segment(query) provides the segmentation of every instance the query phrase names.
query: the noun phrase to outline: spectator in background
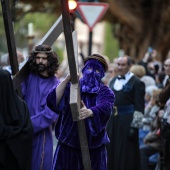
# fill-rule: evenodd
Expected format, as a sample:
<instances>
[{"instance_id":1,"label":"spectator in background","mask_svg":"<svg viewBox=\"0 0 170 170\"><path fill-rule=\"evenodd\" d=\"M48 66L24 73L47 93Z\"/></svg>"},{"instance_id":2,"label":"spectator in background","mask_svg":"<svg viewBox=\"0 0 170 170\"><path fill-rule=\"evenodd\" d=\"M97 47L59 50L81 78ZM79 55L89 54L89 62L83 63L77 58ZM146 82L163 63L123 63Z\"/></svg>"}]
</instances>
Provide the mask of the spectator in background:
<instances>
[{"instance_id":1,"label":"spectator in background","mask_svg":"<svg viewBox=\"0 0 170 170\"><path fill-rule=\"evenodd\" d=\"M108 86L112 78L113 78L118 75L118 69L117 64L113 63L109 63L108 66L108 70L102 80L103 83Z\"/></svg>"},{"instance_id":2,"label":"spectator in background","mask_svg":"<svg viewBox=\"0 0 170 170\"><path fill-rule=\"evenodd\" d=\"M144 66L144 67L146 71L146 75L151 77L155 79L155 68L153 63L154 63L155 58L157 54L157 51L156 50L151 48L152 47L149 47L147 52L146 52L144 57L142 61L139 62L140 65Z\"/></svg>"},{"instance_id":3,"label":"spectator in background","mask_svg":"<svg viewBox=\"0 0 170 170\"><path fill-rule=\"evenodd\" d=\"M158 89L159 88L155 85L149 85L151 86L147 86L145 89L145 108L146 108L150 101L152 97L153 93L153 91Z\"/></svg>"},{"instance_id":4,"label":"spectator in background","mask_svg":"<svg viewBox=\"0 0 170 170\"><path fill-rule=\"evenodd\" d=\"M166 76L165 77L163 81L163 85L164 87L168 85L170 81L170 58L167 58L164 62L164 68Z\"/></svg>"},{"instance_id":5,"label":"spectator in background","mask_svg":"<svg viewBox=\"0 0 170 170\"><path fill-rule=\"evenodd\" d=\"M112 89L116 96L115 105L117 108L117 115L112 114L107 126L107 130L110 140L110 142L107 147L108 155L108 170L139 170L140 168L139 146L138 137L138 130L141 126L144 110L144 104L145 86L143 82L130 71L130 69L133 63L130 57L126 55L122 57L119 57L117 61L118 67L118 76L114 77L111 81L109 87Z\"/></svg>"},{"instance_id":6,"label":"spectator in background","mask_svg":"<svg viewBox=\"0 0 170 170\"><path fill-rule=\"evenodd\" d=\"M142 119L143 125L141 129L140 130L140 136L138 137L142 138L144 137L143 134L144 133L146 134L149 130L150 132L150 125L153 120L156 116L156 114L160 109L158 97L161 91L161 89L156 88L158 87L153 86L152 85L150 89L148 86L147 91L145 95L145 99L146 103L147 103L145 107L144 118Z\"/></svg>"},{"instance_id":7,"label":"spectator in background","mask_svg":"<svg viewBox=\"0 0 170 170\"><path fill-rule=\"evenodd\" d=\"M163 82L165 78L166 75L164 71L160 71L162 72L159 72L156 78L156 86L161 89L164 87Z\"/></svg>"},{"instance_id":8,"label":"spectator in background","mask_svg":"<svg viewBox=\"0 0 170 170\"><path fill-rule=\"evenodd\" d=\"M145 91L147 94L145 95L148 95L148 91L147 87L152 86L153 88L153 85L156 89L156 85L158 88L162 88L163 84L162 83L165 76L165 73L161 72L162 73L158 74L158 78L157 80L156 78L157 82L151 77L146 75L146 73L145 68L141 65L132 65L131 69L129 70L135 75L142 81L145 83Z\"/></svg>"},{"instance_id":9,"label":"spectator in background","mask_svg":"<svg viewBox=\"0 0 170 170\"><path fill-rule=\"evenodd\" d=\"M164 170L169 170L170 168L170 135L170 79L169 81L170 75L170 58L167 58L164 63L164 67L166 75L163 83L164 85L164 86L159 96L159 100L162 107L164 107L164 112L162 124L162 134L164 142L163 148L164 160Z\"/></svg>"},{"instance_id":10,"label":"spectator in background","mask_svg":"<svg viewBox=\"0 0 170 170\"><path fill-rule=\"evenodd\" d=\"M144 76L140 79L143 83L144 81L145 87L145 89L150 86L156 86L156 81L151 77L146 75Z\"/></svg>"},{"instance_id":11,"label":"spectator in background","mask_svg":"<svg viewBox=\"0 0 170 170\"><path fill-rule=\"evenodd\" d=\"M148 102L147 106L145 108L144 116L145 118L149 118L150 119L150 123L152 122L156 115L156 114L159 110L160 109L159 102L158 98L160 93L161 93L162 90L157 88L153 86L153 87L151 86L150 90L148 86L147 91L151 96L149 101ZM149 90L151 91L149 93L149 91Z\"/></svg>"},{"instance_id":12,"label":"spectator in background","mask_svg":"<svg viewBox=\"0 0 170 170\"><path fill-rule=\"evenodd\" d=\"M135 64L131 66L133 67L130 68L130 70L133 74L139 78L141 78L146 75L146 72L144 67L140 65Z\"/></svg>"},{"instance_id":13,"label":"spectator in background","mask_svg":"<svg viewBox=\"0 0 170 170\"><path fill-rule=\"evenodd\" d=\"M143 121L142 119L143 125L139 132L140 150L141 157L140 155L141 161L141 170L149 170L149 163L151 162L155 163L155 167L156 165L155 161L156 163L158 160L158 154L155 154L162 150L161 143L161 139L160 134L158 135L157 133L160 127L160 123L161 119L159 112L160 109L158 97L161 91L161 89L159 89L155 86L150 86L146 88L146 96L149 95L147 104L145 107L145 111Z\"/></svg>"},{"instance_id":14,"label":"spectator in background","mask_svg":"<svg viewBox=\"0 0 170 170\"><path fill-rule=\"evenodd\" d=\"M161 103L161 104L165 106L166 103L170 96L170 58L167 58L164 63L164 67L166 76L165 77L163 83L164 88L163 89L159 97L159 99Z\"/></svg>"},{"instance_id":15,"label":"spectator in background","mask_svg":"<svg viewBox=\"0 0 170 170\"><path fill-rule=\"evenodd\" d=\"M161 133L163 141L163 153L164 159L163 166L164 170L169 170L170 168L170 160L169 162L170 158L170 99L167 100L164 110L163 119L164 120L160 123L162 123L161 128L162 126Z\"/></svg>"},{"instance_id":16,"label":"spectator in background","mask_svg":"<svg viewBox=\"0 0 170 170\"><path fill-rule=\"evenodd\" d=\"M22 87L23 97L27 104L29 109L30 115L34 130L32 153L32 163L31 170L50 170L52 166L53 148L52 130L52 126L56 121L58 116L46 106L46 98L49 91L53 86L59 83L59 80L54 76L57 71L59 66L59 60L57 54L52 50L50 46L44 44L36 46L34 50L30 52L30 55L28 59L30 74L26 77L22 83Z\"/></svg>"},{"instance_id":17,"label":"spectator in background","mask_svg":"<svg viewBox=\"0 0 170 170\"><path fill-rule=\"evenodd\" d=\"M23 55L20 51L17 51L17 56L19 67L19 71L22 67L25 59Z\"/></svg>"},{"instance_id":18,"label":"spectator in background","mask_svg":"<svg viewBox=\"0 0 170 170\"><path fill-rule=\"evenodd\" d=\"M3 170L30 170L31 168L32 145L33 128L31 123L28 109L26 103L18 97L14 90L12 81L11 76L8 72L4 70L0 70L0 169Z\"/></svg>"},{"instance_id":19,"label":"spectator in background","mask_svg":"<svg viewBox=\"0 0 170 170\"><path fill-rule=\"evenodd\" d=\"M19 68L19 70L22 68L23 64L24 58L23 54L19 51L17 51L17 56ZM7 65L2 68L5 70L7 70L11 75L12 73L11 67L10 63L9 54L7 54Z\"/></svg>"},{"instance_id":20,"label":"spectator in background","mask_svg":"<svg viewBox=\"0 0 170 170\"><path fill-rule=\"evenodd\" d=\"M161 116L163 116L159 114L159 111L157 111L156 115L152 121L150 126L150 130L148 134L144 137L144 144L146 145L142 145L140 148L140 152L141 166L141 170L150 170L149 165L149 157L152 156L157 153L162 152L162 148L161 137L159 131L159 129L161 125Z\"/></svg>"},{"instance_id":21,"label":"spectator in background","mask_svg":"<svg viewBox=\"0 0 170 170\"><path fill-rule=\"evenodd\" d=\"M6 66L8 65L8 54L6 53L7 54L3 54L0 58L0 68L2 69Z\"/></svg>"}]
</instances>

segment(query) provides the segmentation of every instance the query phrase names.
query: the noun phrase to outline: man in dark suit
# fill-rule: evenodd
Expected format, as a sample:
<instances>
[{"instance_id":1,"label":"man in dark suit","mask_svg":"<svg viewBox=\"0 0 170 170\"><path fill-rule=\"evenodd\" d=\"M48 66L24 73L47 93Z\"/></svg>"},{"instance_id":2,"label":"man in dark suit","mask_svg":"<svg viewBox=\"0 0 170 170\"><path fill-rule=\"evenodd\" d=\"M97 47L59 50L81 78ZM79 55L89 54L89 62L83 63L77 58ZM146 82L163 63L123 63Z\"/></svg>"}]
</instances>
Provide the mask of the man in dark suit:
<instances>
[{"instance_id":1,"label":"man in dark suit","mask_svg":"<svg viewBox=\"0 0 170 170\"><path fill-rule=\"evenodd\" d=\"M109 86L115 94L116 99L115 101L116 111L112 115L108 124L107 128L108 134L110 138L110 143L107 148L108 152L108 170L140 170L140 159L139 155L138 134L138 128L140 128L144 111L144 104L145 86L143 82L132 73L129 71L132 64L132 59L128 56L124 56L118 58L117 62L119 75L111 80Z\"/></svg>"}]
</instances>

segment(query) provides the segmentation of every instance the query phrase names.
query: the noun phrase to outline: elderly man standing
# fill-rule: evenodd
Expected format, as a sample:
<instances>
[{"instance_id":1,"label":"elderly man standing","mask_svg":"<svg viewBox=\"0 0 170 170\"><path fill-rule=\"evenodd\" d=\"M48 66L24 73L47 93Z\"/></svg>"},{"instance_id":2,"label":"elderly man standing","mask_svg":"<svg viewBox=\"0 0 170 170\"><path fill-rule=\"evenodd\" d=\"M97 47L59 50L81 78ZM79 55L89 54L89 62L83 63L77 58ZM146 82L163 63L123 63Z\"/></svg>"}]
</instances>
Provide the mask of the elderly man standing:
<instances>
[{"instance_id":1,"label":"elderly man standing","mask_svg":"<svg viewBox=\"0 0 170 170\"><path fill-rule=\"evenodd\" d=\"M34 130L33 142L32 165L31 170L50 170L52 165L53 148L52 131L52 125L57 119L57 115L47 107L46 102L46 98L49 91L53 86L59 83L59 80L54 76L57 71L59 66L59 62L57 54L53 51L50 46L46 45L38 45L30 54L28 61L29 65L30 73L26 78L22 84L23 97L26 102L28 106L32 123Z\"/></svg>"},{"instance_id":2,"label":"elderly man standing","mask_svg":"<svg viewBox=\"0 0 170 170\"><path fill-rule=\"evenodd\" d=\"M141 120L143 116L144 110L144 104L145 86L143 82L132 73L129 71L132 64L132 59L128 56L124 56L118 58L117 62L119 75L112 79L109 86L115 94L116 98L115 102L116 110L112 116L108 124L107 130L111 141L107 148L108 150L108 170L140 170L140 159L139 155L138 136L138 129L141 125Z\"/></svg>"}]
</instances>

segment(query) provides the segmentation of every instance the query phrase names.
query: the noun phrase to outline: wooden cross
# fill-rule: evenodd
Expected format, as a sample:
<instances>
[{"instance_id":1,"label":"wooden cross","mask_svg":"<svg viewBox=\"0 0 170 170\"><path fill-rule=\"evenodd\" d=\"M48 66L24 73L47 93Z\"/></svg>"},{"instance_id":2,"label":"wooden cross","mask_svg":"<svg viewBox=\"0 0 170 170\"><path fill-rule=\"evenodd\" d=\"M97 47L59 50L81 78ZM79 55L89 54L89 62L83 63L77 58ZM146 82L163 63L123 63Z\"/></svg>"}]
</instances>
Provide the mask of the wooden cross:
<instances>
[{"instance_id":1,"label":"wooden cross","mask_svg":"<svg viewBox=\"0 0 170 170\"><path fill-rule=\"evenodd\" d=\"M42 39L37 45L46 44L50 46L54 45L53 44L63 31L63 29L62 16L60 16L50 29L45 35ZM21 83L25 77L29 74L28 63L27 61L26 63L21 69L19 72L17 72L13 79L14 88L16 89L20 88L18 86L18 84L22 84Z\"/></svg>"},{"instance_id":2,"label":"wooden cross","mask_svg":"<svg viewBox=\"0 0 170 170\"><path fill-rule=\"evenodd\" d=\"M86 130L84 120L78 120L78 118L80 110L81 105L79 84L79 80L77 75L78 71L76 65L75 54L76 54L74 50L72 35L71 25L70 21L70 17L68 4L68 0L61 0L61 6L62 10L63 22L64 32L67 50L68 60L70 72L71 80L70 98L70 104L73 120L73 121L77 121L78 130L79 136L80 145L81 149L82 157L83 162L84 170L91 170L91 164L89 151L88 146L87 138L86 134Z\"/></svg>"},{"instance_id":3,"label":"wooden cross","mask_svg":"<svg viewBox=\"0 0 170 170\"><path fill-rule=\"evenodd\" d=\"M1 0L2 11L3 15L5 31L6 35L7 41L8 50L10 58L8 59L10 59L10 63L12 71L12 75L15 75L18 71L18 64L17 59L16 48L15 44L13 28L12 23L10 11L9 4L9 0Z\"/></svg>"},{"instance_id":4,"label":"wooden cross","mask_svg":"<svg viewBox=\"0 0 170 170\"><path fill-rule=\"evenodd\" d=\"M71 78L70 101L70 105L72 113L73 121L77 121L78 130L81 150L82 154L82 158L83 162L84 170L91 170L91 164L89 152L87 139L85 125L84 120L79 120L78 118L81 105L80 104L80 97L79 80L77 75L78 71L75 57L76 58L78 58L78 47L77 43L76 32L72 32L71 28L69 11L68 4L68 0L61 0L62 12L62 16L59 17L59 18L53 25L43 38L38 44L39 45L43 44L47 44L51 47L55 41L63 31L63 27L64 28L64 32L67 50L68 60ZM18 66L15 43L11 17L9 7L9 1L7 0L1 0L3 16L6 34L9 54L11 67L12 69L12 75L16 75L13 77L13 81L15 92L16 90L21 97L22 95L18 92L22 92L21 91L20 85L23 79L29 74L28 69L28 62L24 65L20 71L18 71Z\"/></svg>"},{"instance_id":5,"label":"wooden cross","mask_svg":"<svg viewBox=\"0 0 170 170\"><path fill-rule=\"evenodd\" d=\"M8 51L10 62L12 73L13 76L17 73L19 69L18 66L19 66L18 63L16 49L15 41L14 36L14 34L12 22L10 11L9 4L9 0L1 0L2 11L3 15L3 19L4 23L5 31L7 42ZM20 87L20 83L17 81L15 81L15 83L14 88L16 92L17 92L20 97L22 97L21 89Z\"/></svg>"}]
</instances>

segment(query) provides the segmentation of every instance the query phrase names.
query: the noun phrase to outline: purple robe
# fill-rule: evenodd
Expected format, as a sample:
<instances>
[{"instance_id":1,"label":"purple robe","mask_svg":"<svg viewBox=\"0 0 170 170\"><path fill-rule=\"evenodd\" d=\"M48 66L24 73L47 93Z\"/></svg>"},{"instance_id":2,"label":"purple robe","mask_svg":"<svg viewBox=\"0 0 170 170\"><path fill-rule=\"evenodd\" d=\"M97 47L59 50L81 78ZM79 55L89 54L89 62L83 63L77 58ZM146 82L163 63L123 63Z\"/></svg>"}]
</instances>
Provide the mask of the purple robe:
<instances>
[{"instance_id":1,"label":"purple robe","mask_svg":"<svg viewBox=\"0 0 170 170\"><path fill-rule=\"evenodd\" d=\"M34 170L38 170L42 168L44 170L50 170L52 165L53 148L52 131L52 124L56 121L58 117L56 113L49 109L46 104L46 98L49 91L53 86L59 83L59 80L54 76L48 78L40 77L39 75L31 74L30 74L26 80L22 83L22 89L24 100L25 100L27 104L29 109L30 115L34 130L32 154L32 165L31 169Z\"/></svg>"},{"instance_id":2,"label":"purple robe","mask_svg":"<svg viewBox=\"0 0 170 170\"><path fill-rule=\"evenodd\" d=\"M77 123L72 121L72 116L71 111L69 106L70 92L70 84L68 83L64 93L60 102L58 106L56 106L56 96L55 87L51 90L47 98L47 103L48 107L58 114L59 116L55 129L55 133L57 140L58 138L59 143L56 150L53 162L53 169L58 170L67 169L67 170L71 169L78 170L83 169L80 147L79 138L78 134ZM109 142L109 139L105 129L106 129L106 125L109 119L114 103L115 97L112 91L108 87L101 84L100 89L97 93L85 93L81 91L81 98L88 109L89 107L93 112L93 117L85 118L85 122L88 144L90 150L90 154L92 165L92 170L106 170L107 164L107 158L106 153L105 144ZM80 83L81 86L81 80Z\"/></svg>"}]
</instances>

